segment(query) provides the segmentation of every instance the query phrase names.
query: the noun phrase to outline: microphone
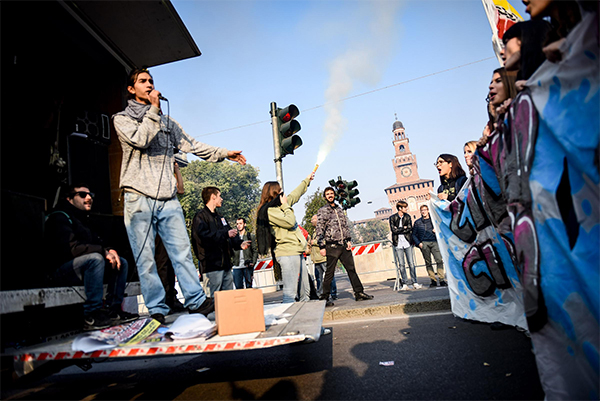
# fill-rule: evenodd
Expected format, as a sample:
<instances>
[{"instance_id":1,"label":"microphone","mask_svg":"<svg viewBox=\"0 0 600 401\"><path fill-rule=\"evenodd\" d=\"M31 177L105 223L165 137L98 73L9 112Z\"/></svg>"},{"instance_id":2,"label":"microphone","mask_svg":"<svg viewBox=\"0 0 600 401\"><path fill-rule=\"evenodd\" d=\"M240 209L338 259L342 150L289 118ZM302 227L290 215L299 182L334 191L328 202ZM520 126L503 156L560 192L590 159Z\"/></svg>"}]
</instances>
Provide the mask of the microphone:
<instances>
[{"instance_id":1,"label":"microphone","mask_svg":"<svg viewBox=\"0 0 600 401\"><path fill-rule=\"evenodd\" d=\"M168 99L161 95L159 95L159 99L165 101L169 102L168 101Z\"/></svg>"}]
</instances>

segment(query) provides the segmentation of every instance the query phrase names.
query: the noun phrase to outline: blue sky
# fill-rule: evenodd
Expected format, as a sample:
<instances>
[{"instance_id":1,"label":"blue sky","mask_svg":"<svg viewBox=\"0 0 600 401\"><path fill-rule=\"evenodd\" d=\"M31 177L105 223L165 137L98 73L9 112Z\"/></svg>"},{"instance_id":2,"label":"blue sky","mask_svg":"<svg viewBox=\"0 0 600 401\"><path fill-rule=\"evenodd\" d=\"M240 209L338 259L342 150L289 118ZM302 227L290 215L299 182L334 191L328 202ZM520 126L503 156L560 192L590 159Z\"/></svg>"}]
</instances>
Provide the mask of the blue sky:
<instances>
[{"instance_id":1,"label":"blue sky","mask_svg":"<svg viewBox=\"0 0 600 401\"><path fill-rule=\"evenodd\" d=\"M431 179L439 186L438 174L433 164L440 153L453 153L463 162L463 143L480 137L487 118L485 98L493 69L498 67L491 43L491 30L480 0L408 1L172 1L203 55L199 57L152 68L156 88L169 98L171 114L191 136L205 143L242 151L249 163L260 169L261 184L275 179L269 105L274 100L280 108L293 102L300 109L301 137L304 143L293 156L283 158L283 175L286 193L292 191L313 169L320 148L326 137L336 139L308 191L327 186L327 181L340 175L346 180L357 180L362 203L347 212L352 220L372 218L376 209L389 206L383 189L394 184L392 130L395 114L405 127L411 151L417 156L420 177ZM324 107L332 99L356 95L399 83L403 84L351 99ZM521 2L510 2L524 19L529 19ZM295 208L299 221L304 213L305 196ZM460 68L452 68L479 61L483 61Z\"/></svg>"}]
</instances>

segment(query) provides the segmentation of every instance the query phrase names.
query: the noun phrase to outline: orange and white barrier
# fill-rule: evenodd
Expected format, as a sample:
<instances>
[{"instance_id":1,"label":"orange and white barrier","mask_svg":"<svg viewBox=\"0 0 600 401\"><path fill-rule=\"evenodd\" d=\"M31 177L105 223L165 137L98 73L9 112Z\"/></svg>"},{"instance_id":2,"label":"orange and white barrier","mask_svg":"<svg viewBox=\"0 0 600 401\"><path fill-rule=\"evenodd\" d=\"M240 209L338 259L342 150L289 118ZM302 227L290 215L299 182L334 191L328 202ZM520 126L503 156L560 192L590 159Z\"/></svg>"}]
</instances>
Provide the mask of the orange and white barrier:
<instances>
[{"instance_id":1,"label":"orange and white barrier","mask_svg":"<svg viewBox=\"0 0 600 401\"><path fill-rule=\"evenodd\" d=\"M97 358L106 357L112 358L125 357L140 357L156 355L169 355L225 351L267 348L280 345L303 341L307 338L304 334L286 336L233 340L226 340L222 338L207 340L187 340L180 342L171 342L126 346L86 353L67 349L66 342L51 352L37 352L33 351L20 353L13 356L14 362L23 362L57 360Z\"/></svg>"},{"instance_id":2,"label":"orange and white barrier","mask_svg":"<svg viewBox=\"0 0 600 401\"><path fill-rule=\"evenodd\" d=\"M253 282L253 288L260 288L264 293L268 293L277 291L277 283L274 276L273 263L272 259L268 258L270 259L258 260L254 267Z\"/></svg>"},{"instance_id":3,"label":"orange and white barrier","mask_svg":"<svg viewBox=\"0 0 600 401\"><path fill-rule=\"evenodd\" d=\"M257 262L254 268L254 272L260 271L263 270L271 269L273 268L273 264L272 259L267 259L265 260L257 261Z\"/></svg>"},{"instance_id":4,"label":"orange and white barrier","mask_svg":"<svg viewBox=\"0 0 600 401\"><path fill-rule=\"evenodd\" d=\"M376 243L372 244L355 246L352 249L353 256L361 256L359 255L374 253L380 251L382 248L382 243Z\"/></svg>"}]
</instances>

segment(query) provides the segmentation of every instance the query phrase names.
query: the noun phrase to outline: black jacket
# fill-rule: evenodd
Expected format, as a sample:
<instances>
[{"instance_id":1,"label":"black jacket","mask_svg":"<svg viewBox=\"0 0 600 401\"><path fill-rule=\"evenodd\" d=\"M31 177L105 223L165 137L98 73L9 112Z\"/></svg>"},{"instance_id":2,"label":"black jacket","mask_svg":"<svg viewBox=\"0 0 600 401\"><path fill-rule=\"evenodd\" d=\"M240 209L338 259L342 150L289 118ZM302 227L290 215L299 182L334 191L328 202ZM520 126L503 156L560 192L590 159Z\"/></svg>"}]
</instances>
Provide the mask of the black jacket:
<instances>
[{"instance_id":1,"label":"black jacket","mask_svg":"<svg viewBox=\"0 0 600 401\"><path fill-rule=\"evenodd\" d=\"M402 218L402 223L400 223L400 217L398 213L394 213L389 219L390 229L392 233L392 242L394 247L396 247L398 243L398 235L404 235L407 241L411 245L413 245L412 234L412 220L409 214L405 213Z\"/></svg>"},{"instance_id":2,"label":"black jacket","mask_svg":"<svg viewBox=\"0 0 600 401\"><path fill-rule=\"evenodd\" d=\"M250 264L252 267L256 264L258 253L256 241L254 237L246 230L245 234L244 234L242 239L243 241L247 240L251 240L250 246L245 250L234 250L232 258L232 266L237 266L240 261L240 253L243 252L244 260L246 264Z\"/></svg>"},{"instance_id":3,"label":"black jacket","mask_svg":"<svg viewBox=\"0 0 600 401\"><path fill-rule=\"evenodd\" d=\"M93 253L98 253L104 256L107 249L102 239L90 228L89 214L75 207L63 198L58 204L54 211L48 215L45 225L45 241L49 258L49 274L65 263L77 257Z\"/></svg>"},{"instance_id":4,"label":"black jacket","mask_svg":"<svg viewBox=\"0 0 600 401\"><path fill-rule=\"evenodd\" d=\"M436 241L436 237L433 231L433 227L431 217L429 219L425 220L422 218L417 219L415 222L412 235L414 244L418 246L421 242L428 241Z\"/></svg>"},{"instance_id":5,"label":"black jacket","mask_svg":"<svg viewBox=\"0 0 600 401\"><path fill-rule=\"evenodd\" d=\"M193 220L192 227L192 243L194 252L200 263L201 273L231 269L231 263L232 249L240 250L242 241L237 234L234 238L229 238L228 232L231 228L224 218L217 212L212 212L206 207L205 207L197 213Z\"/></svg>"},{"instance_id":6,"label":"black jacket","mask_svg":"<svg viewBox=\"0 0 600 401\"><path fill-rule=\"evenodd\" d=\"M467 177L463 175L458 177L454 179L442 179L442 184L438 188L438 193L441 193L445 191L448 193L448 201L453 201L466 181Z\"/></svg>"}]
</instances>

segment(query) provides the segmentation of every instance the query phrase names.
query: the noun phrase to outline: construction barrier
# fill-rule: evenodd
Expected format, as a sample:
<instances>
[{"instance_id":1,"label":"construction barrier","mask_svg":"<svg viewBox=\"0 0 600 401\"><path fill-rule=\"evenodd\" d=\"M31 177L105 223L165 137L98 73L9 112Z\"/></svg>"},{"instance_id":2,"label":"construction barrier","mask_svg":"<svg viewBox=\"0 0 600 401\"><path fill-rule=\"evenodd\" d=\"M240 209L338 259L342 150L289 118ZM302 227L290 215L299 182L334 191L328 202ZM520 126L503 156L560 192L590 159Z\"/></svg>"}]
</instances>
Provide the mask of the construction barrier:
<instances>
[{"instance_id":1,"label":"construction barrier","mask_svg":"<svg viewBox=\"0 0 600 401\"><path fill-rule=\"evenodd\" d=\"M253 281L253 288L257 288L261 289L265 293L269 293L277 291L279 287L279 285L275 279L272 258L258 260L254 268Z\"/></svg>"},{"instance_id":2,"label":"construction barrier","mask_svg":"<svg viewBox=\"0 0 600 401\"><path fill-rule=\"evenodd\" d=\"M356 269L363 283L380 282L393 279L398 281L399 275L394 250L391 241L387 240L382 240L354 245L352 249ZM421 251L413 247L413 253L418 277L427 277L427 273ZM408 265L406 262L405 267L409 276ZM435 271L435 261L432 261Z\"/></svg>"}]
</instances>

